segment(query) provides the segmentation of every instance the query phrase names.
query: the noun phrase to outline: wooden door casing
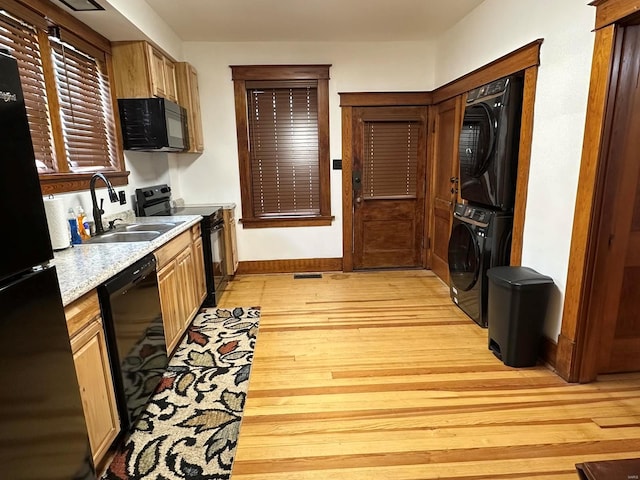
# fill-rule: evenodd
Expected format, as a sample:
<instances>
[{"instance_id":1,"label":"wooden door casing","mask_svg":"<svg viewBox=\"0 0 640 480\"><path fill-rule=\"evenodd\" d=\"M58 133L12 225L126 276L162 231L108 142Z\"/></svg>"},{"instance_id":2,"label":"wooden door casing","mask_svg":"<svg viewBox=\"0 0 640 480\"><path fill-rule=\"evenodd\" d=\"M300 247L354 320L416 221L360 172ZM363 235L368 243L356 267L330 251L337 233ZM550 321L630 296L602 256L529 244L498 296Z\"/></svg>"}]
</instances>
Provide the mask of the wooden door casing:
<instances>
[{"instance_id":1,"label":"wooden door casing","mask_svg":"<svg viewBox=\"0 0 640 480\"><path fill-rule=\"evenodd\" d=\"M595 234L596 242L595 265L592 283L589 315L599 331L598 350L590 353L597 358L597 373L608 373L640 370L640 319L637 314L640 304L640 218L640 190L639 185L640 165L637 160L637 153L640 149L640 140L636 134L640 129L640 92L637 88L637 79L640 75L640 25L619 27L616 37L609 101L609 108L605 121L606 126L603 151L605 171L599 222Z\"/></svg>"},{"instance_id":2,"label":"wooden door casing","mask_svg":"<svg viewBox=\"0 0 640 480\"><path fill-rule=\"evenodd\" d=\"M392 107L362 107L354 109L353 116L353 237L354 241L353 262L354 269L381 268L421 267L423 263L423 241L425 209L426 159L427 131L427 107ZM382 139L382 135L391 140L382 147L373 147ZM399 181L391 181L390 177L397 177ZM379 153L367 154L368 150ZM414 158L415 165L408 158Z\"/></svg>"},{"instance_id":3,"label":"wooden door casing","mask_svg":"<svg viewBox=\"0 0 640 480\"><path fill-rule=\"evenodd\" d=\"M457 96L434 106L433 149L431 180L431 201L432 209L430 223L430 247L431 251L430 262L430 267L445 283L449 284L448 253L448 246L451 229L453 210L457 197L458 159L458 142L462 119L462 96Z\"/></svg>"}]
</instances>

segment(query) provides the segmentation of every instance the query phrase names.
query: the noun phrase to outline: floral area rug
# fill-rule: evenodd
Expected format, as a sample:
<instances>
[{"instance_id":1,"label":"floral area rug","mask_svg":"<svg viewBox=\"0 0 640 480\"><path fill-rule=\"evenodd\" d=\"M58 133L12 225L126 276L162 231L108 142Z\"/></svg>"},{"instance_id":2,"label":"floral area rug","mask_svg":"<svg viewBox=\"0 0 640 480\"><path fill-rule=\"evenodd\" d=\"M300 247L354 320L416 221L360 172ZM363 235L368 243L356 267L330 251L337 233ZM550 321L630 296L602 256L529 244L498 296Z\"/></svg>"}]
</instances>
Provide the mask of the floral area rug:
<instances>
[{"instance_id":1,"label":"floral area rug","mask_svg":"<svg viewBox=\"0 0 640 480\"><path fill-rule=\"evenodd\" d=\"M158 480L190 479L199 480L222 480L230 478L245 401L259 323L260 312L258 307L246 308L239 307L234 309L205 308L197 316L188 330L185 338L170 361L169 366L144 413L117 453L102 479L107 480L153 479Z\"/></svg>"}]
</instances>

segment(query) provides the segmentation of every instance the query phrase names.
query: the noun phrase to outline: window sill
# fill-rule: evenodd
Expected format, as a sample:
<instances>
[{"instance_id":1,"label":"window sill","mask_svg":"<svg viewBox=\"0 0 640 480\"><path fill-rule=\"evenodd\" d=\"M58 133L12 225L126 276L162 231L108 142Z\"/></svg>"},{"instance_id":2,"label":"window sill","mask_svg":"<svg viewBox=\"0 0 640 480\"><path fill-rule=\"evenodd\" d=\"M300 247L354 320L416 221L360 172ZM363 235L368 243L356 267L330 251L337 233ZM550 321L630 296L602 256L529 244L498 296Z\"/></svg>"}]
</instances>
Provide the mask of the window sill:
<instances>
[{"instance_id":1,"label":"window sill","mask_svg":"<svg viewBox=\"0 0 640 480\"><path fill-rule=\"evenodd\" d=\"M244 228L270 228L293 227L329 226L330 226L335 218L334 216L314 216L310 217L287 217L265 218L244 218L240 220Z\"/></svg>"},{"instance_id":2,"label":"window sill","mask_svg":"<svg viewBox=\"0 0 640 480\"><path fill-rule=\"evenodd\" d=\"M41 187L42 195L46 195L67 192L85 190L89 190L89 182L94 173L57 173L55 174L40 174L39 177ZM127 185L129 172L106 171L102 170L101 173L108 177L113 186L120 186ZM100 183L97 187L104 187Z\"/></svg>"}]
</instances>

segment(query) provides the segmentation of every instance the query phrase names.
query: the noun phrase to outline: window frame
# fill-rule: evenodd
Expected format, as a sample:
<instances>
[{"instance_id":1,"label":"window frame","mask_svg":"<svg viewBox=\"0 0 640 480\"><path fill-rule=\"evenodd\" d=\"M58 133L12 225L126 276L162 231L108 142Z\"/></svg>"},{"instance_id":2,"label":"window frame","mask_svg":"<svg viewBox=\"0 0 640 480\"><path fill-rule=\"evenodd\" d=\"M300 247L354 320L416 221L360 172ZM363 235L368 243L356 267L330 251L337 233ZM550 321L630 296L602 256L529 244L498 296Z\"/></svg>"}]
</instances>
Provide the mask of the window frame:
<instances>
[{"instance_id":1,"label":"window frame","mask_svg":"<svg viewBox=\"0 0 640 480\"><path fill-rule=\"evenodd\" d=\"M6 11L36 28L41 59L44 72L47 99L50 114L49 119L53 140L52 149L55 153L56 173L43 172L39 174L42 195L83 190L88 190L90 179L96 171L108 177L114 186L127 185L129 173L125 168L119 121L117 101L115 91L110 41L62 9L45 0L0 0L0 8ZM115 125L115 155L113 168L102 168L87 172L70 172L68 168L61 122L59 115L60 109L48 30L52 26L74 33L68 42L105 63L107 76L109 80L110 101Z\"/></svg>"},{"instance_id":2,"label":"window frame","mask_svg":"<svg viewBox=\"0 0 640 480\"><path fill-rule=\"evenodd\" d=\"M311 226L330 226L335 217L331 215L330 171L329 132L329 101L328 86L330 65L255 65L251 66L231 66L234 89L239 167L242 209L242 217L240 221L244 228L306 227ZM318 154L320 205L320 211L318 215L257 217L253 211L253 203L248 110L247 93L247 81L295 81L297 80L317 80L318 140Z\"/></svg>"}]
</instances>

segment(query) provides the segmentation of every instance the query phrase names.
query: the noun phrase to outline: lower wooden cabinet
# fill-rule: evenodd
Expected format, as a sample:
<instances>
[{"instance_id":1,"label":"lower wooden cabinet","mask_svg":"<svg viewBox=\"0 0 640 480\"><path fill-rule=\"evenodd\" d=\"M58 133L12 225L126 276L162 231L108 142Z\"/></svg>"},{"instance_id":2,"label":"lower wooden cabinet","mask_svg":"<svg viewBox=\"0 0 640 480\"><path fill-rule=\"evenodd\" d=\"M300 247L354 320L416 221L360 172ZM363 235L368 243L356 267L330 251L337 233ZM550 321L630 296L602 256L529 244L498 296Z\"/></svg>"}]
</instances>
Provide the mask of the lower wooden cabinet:
<instances>
[{"instance_id":1,"label":"lower wooden cabinet","mask_svg":"<svg viewBox=\"0 0 640 480\"><path fill-rule=\"evenodd\" d=\"M67 306L65 310L76 371L84 412L94 464L98 467L120 430L120 425L106 344L105 335L101 318L97 294L94 290Z\"/></svg>"},{"instance_id":2,"label":"lower wooden cabinet","mask_svg":"<svg viewBox=\"0 0 640 480\"><path fill-rule=\"evenodd\" d=\"M225 273L230 277L234 275L237 269L238 265L237 239L236 232L235 207L223 209L223 217L225 225Z\"/></svg>"},{"instance_id":3,"label":"lower wooden cabinet","mask_svg":"<svg viewBox=\"0 0 640 480\"><path fill-rule=\"evenodd\" d=\"M158 279L163 320L167 349L170 355L178 344L191 321L197 314L206 293L206 287L204 283L204 260L202 250L202 241L200 235L200 224L183 233L166 244L155 252L158 263Z\"/></svg>"}]
</instances>

